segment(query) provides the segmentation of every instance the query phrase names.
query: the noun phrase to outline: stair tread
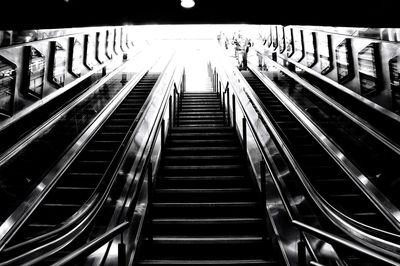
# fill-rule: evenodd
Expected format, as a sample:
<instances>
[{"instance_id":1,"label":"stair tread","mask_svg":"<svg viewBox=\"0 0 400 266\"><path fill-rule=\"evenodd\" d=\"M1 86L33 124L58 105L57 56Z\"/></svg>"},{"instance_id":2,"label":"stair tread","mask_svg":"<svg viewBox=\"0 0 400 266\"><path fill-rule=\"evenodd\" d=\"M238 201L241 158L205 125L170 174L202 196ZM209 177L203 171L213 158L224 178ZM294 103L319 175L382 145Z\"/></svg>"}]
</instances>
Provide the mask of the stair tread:
<instances>
[{"instance_id":1,"label":"stair tread","mask_svg":"<svg viewBox=\"0 0 400 266\"><path fill-rule=\"evenodd\" d=\"M241 264L239 265L246 264L260 264L264 265L270 263L276 264L277 265L275 260L269 260L269 261L262 259L228 259L200 260L183 259L179 260L169 259L146 259L142 260L138 261L139 266L140 264L173 265L234 265Z\"/></svg>"}]
</instances>

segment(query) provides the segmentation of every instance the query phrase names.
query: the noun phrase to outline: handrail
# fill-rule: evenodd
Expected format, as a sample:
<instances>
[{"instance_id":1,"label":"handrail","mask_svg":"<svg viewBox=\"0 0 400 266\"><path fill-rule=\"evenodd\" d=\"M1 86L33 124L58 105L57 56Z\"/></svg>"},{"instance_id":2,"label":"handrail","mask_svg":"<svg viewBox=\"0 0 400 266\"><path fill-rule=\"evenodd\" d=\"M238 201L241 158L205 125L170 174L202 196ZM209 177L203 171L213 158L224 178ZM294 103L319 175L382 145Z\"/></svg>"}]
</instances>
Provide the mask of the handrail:
<instances>
[{"instance_id":1,"label":"handrail","mask_svg":"<svg viewBox=\"0 0 400 266\"><path fill-rule=\"evenodd\" d=\"M129 226L129 222L125 221L127 222L122 223L114 228L110 230L98 237L87 243L83 246L56 262L51 265L52 266L61 266L66 265L79 258L92 253L93 252L111 240L116 236L126 230Z\"/></svg>"},{"instance_id":2,"label":"handrail","mask_svg":"<svg viewBox=\"0 0 400 266\"><path fill-rule=\"evenodd\" d=\"M326 138L318 128L318 127L308 120L301 110L294 106L294 104L285 97L283 95L275 86L272 82L262 77L260 73L254 72L268 88L274 88L273 92L276 92L278 97L296 117L299 117L299 120L318 142L322 143L323 146L329 153L339 164L365 195L373 201L371 201L392 224L396 229L399 225L396 218L400 215L400 211L388 212L383 204L387 202L386 196L379 192L373 184L344 156L330 140ZM369 189L374 189L374 194L369 193ZM397 210L392 206L391 210ZM388 232L388 236L393 234ZM383 231L378 229L377 229L377 231Z\"/></svg>"},{"instance_id":3,"label":"handrail","mask_svg":"<svg viewBox=\"0 0 400 266\"><path fill-rule=\"evenodd\" d=\"M257 51L257 54L261 56L272 64L281 71L293 79L315 95L322 100L339 112L358 126L362 128L383 143L384 145L397 154L400 155L400 146L385 135L377 128L372 125L367 121L357 115L324 93L320 91L307 81L295 74L289 70L268 57L269 56L264 55ZM302 69L311 73L312 70L294 61L289 58L284 58L280 56L283 60L295 63L296 67L301 67Z\"/></svg>"},{"instance_id":4,"label":"handrail","mask_svg":"<svg viewBox=\"0 0 400 266\"><path fill-rule=\"evenodd\" d=\"M4 251L9 251L13 249L17 249L26 246L37 243L46 242L39 249L39 247L13 259L13 260L17 260L27 257L34 256L35 258L30 261L30 263L35 263L50 255L54 245L59 244L57 245L66 246L65 242L76 237L89 223L96 215L106 200L109 193L116 178L117 174L113 170L115 165L119 165L121 163L119 159L126 151L127 143L132 140L127 135L121 144L101 180L93 193L84 206L78 211L62 225L54 230L46 234L8 248ZM142 108L128 131L132 132L141 117L144 109ZM120 101L122 101L126 94L122 94L118 102L117 100L113 107L116 108ZM36 258L36 254L41 249L45 253ZM144 105L145 107L151 96L150 94ZM134 87L133 83L129 83L130 87ZM59 238L56 237L61 234ZM137 82L142 78L140 77Z\"/></svg>"},{"instance_id":5,"label":"handrail","mask_svg":"<svg viewBox=\"0 0 400 266\"><path fill-rule=\"evenodd\" d=\"M120 91L115 97L113 101L109 102L96 117L83 131L84 133L77 137L73 145L65 153L56 165L44 176L40 184L31 192L27 198L27 204L24 204L17 208L15 212L11 214L7 220L0 226L0 252L8 241L8 240L38 205L49 190L55 183L64 171L76 157L84 146L91 138L98 128L107 118L112 110L117 106L127 92L126 89L135 84L140 80L141 76L145 74L152 63L147 63L142 70L129 82Z\"/></svg>"},{"instance_id":6,"label":"handrail","mask_svg":"<svg viewBox=\"0 0 400 266\"><path fill-rule=\"evenodd\" d=\"M165 128L166 124L164 118L167 111L169 111L169 120L174 119L172 98L175 93L172 89L175 85L174 78L181 73L175 68L161 77L155 86L155 92L158 96L153 99L146 109L147 114L144 119L140 121L133 134L132 143L125 159L119 172L122 176L126 176L126 182L118 201L122 203L115 209L109 228L115 227L115 223L132 220L131 227L140 227L141 222L134 218L137 208L136 204L140 204L140 213L144 215L143 211L149 203L144 204L138 201L144 186L145 180L147 176L148 195L151 193L151 187L153 176L153 164L151 160L153 160L152 153L161 133L161 147L160 152L163 152L163 141L165 141ZM136 239L140 232L139 228L139 233L135 232L130 232L125 234L126 242L130 244L127 251L131 254L130 249L136 246ZM133 162L129 158L132 151L136 154ZM103 254L106 260L108 251ZM184 78L182 74L180 81L182 83ZM111 242L106 249L107 250L112 246ZM143 133L148 136L143 139ZM129 230L136 230L130 228Z\"/></svg>"},{"instance_id":7,"label":"handrail","mask_svg":"<svg viewBox=\"0 0 400 266\"><path fill-rule=\"evenodd\" d=\"M271 136L275 142L279 143L278 147L283 151L286 156L289 155L288 159L289 159L291 166L294 161L295 163L294 158L291 158L286 146L272 126L272 124L266 116L261 111L261 113L256 109L267 111L262 108L253 106L259 114L261 119L266 123L266 127L265 127L268 131L272 132ZM292 212L286 196L282 193L282 189L280 188L280 184L277 178L274 173L270 168L270 164L267 164L268 169L269 168L271 176L273 177L274 182L277 186L279 192L279 196L280 196L286 209L291 217L294 217ZM270 162L269 157L265 152L262 145L259 140L256 133L255 137L257 145L259 148L262 156L265 162ZM293 166L297 174L301 176L305 177L300 168ZM252 131L254 130L253 125L249 123L251 125ZM301 179L302 183L305 181ZM227 73L224 74L228 77ZM244 89L243 87L243 91L245 91ZM246 112L243 113L246 114ZM253 104L254 106L254 101ZM394 254L389 254L392 255Z\"/></svg>"},{"instance_id":8,"label":"handrail","mask_svg":"<svg viewBox=\"0 0 400 266\"><path fill-rule=\"evenodd\" d=\"M322 230L308 225L297 220L293 220L293 224L294 224L302 231L306 232L324 240L330 241L363 254L367 256L375 259L381 262L384 262L393 265L400 266L399 262L386 257L378 253L371 249L338 236L332 234Z\"/></svg>"},{"instance_id":9,"label":"handrail","mask_svg":"<svg viewBox=\"0 0 400 266\"><path fill-rule=\"evenodd\" d=\"M280 144L286 147L284 152L287 153L286 157L290 156L291 165L297 165L294 169L299 177L303 185L309 194L315 201L321 210L327 215L335 218L336 221L340 221L340 224L346 224L352 228L345 230L351 235L371 240L378 241L379 245L377 246L385 247L389 250L400 250L400 245L395 243L377 238L363 231L368 231L380 236L384 235L389 238L400 238L400 235L389 232L363 224L345 215L332 207L332 206L325 204L326 201L319 195L301 170L299 164L298 166L293 156L289 155L290 152L282 140ZM368 191L362 186L367 183L369 187L372 186L364 176L354 167L352 169L354 175L349 175L356 183L360 187L362 192L369 198L373 200L372 203L374 203L377 207L392 223L396 222L391 220L395 218L392 213L388 213L382 206L380 194L369 195ZM273 83L261 77L261 79L267 87L271 87L275 86ZM304 119L304 115L298 110L297 115L300 115L300 119ZM287 100L285 105L293 106L293 104ZM312 124L306 124L316 130L318 129ZM268 112L261 104L261 109L268 114ZM330 142L325 138L320 138L324 141ZM336 149L332 144L329 148ZM347 172L350 171L346 168L342 168ZM270 122L271 126L273 127L274 122ZM273 135L278 136L277 131ZM287 98L282 98L283 102ZM361 226L363 230L358 229ZM311 129L307 129L312 133ZM277 95L281 97L283 95ZM378 195L375 198L374 195Z\"/></svg>"},{"instance_id":10,"label":"handrail","mask_svg":"<svg viewBox=\"0 0 400 266\"><path fill-rule=\"evenodd\" d=\"M63 115L68 112L77 105L103 85L109 80L117 73L121 71L127 67L135 58L126 62L112 71L109 75L101 79L101 81L93 85L81 95L76 99L60 110L41 125L25 136L16 143L11 147L5 151L0 155L0 167L16 155L28 145L34 141L37 137L41 135L45 132L53 125L60 120ZM57 95L52 94L48 96L56 96L60 94L70 88L78 84L77 80L81 81L85 79L96 72L104 67L112 61L107 61L94 69L87 73L83 76L65 86L59 90L56 91ZM1 125L0 131L4 129L5 125ZM140 53L135 54L135 57L139 55L142 51L138 52ZM47 99L48 102L51 99ZM28 110L32 112L32 109ZM9 126L8 124L5 126Z\"/></svg>"}]
</instances>

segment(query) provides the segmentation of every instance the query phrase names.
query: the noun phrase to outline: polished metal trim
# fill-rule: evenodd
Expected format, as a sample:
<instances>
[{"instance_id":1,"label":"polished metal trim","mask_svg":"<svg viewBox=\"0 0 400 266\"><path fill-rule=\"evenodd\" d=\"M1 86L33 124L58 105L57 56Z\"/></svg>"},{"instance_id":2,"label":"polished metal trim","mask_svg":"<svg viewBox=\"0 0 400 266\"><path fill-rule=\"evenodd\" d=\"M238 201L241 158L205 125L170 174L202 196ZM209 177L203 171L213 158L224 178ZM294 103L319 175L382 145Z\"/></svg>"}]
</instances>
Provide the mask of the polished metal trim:
<instances>
[{"instance_id":1,"label":"polished metal trim","mask_svg":"<svg viewBox=\"0 0 400 266\"><path fill-rule=\"evenodd\" d=\"M144 174L147 170L145 167L146 161L151 159L152 146L158 135L160 122L167 111L168 98L172 91L174 81L179 82L180 75L183 71L183 67L180 62L181 58L173 53L168 63L153 89L154 97L148 97L149 102L143 111L143 115L132 134L131 141L125 157L122 161L119 171L120 177L126 181L120 196L117 201L121 203L116 205L108 229L112 228L117 224L125 220L131 220L131 226L127 234L124 234L124 243L130 243L127 247L128 252L132 255L127 259L132 261L135 255L136 248L143 225L147 207L147 180L142 180ZM110 263L116 261L115 254L109 254L99 251L93 256L94 264L100 264L101 261L105 260ZM115 241L109 244L107 248L111 248L116 245ZM129 212L134 208L134 212L131 218ZM167 128L170 123L166 123ZM154 169L157 169L156 164Z\"/></svg>"},{"instance_id":2,"label":"polished metal trim","mask_svg":"<svg viewBox=\"0 0 400 266\"><path fill-rule=\"evenodd\" d=\"M274 94L307 130L322 146L328 153L340 166L357 185L361 190L374 204L383 215L388 218L392 225L400 232L400 210L391 203L384 194L380 192L372 182L352 163L322 131L314 122L310 120L304 112L298 107L278 88L276 84L259 72L255 66L249 64L249 67L256 76L263 82L265 86L271 90Z\"/></svg>"},{"instance_id":3,"label":"polished metal trim","mask_svg":"<svg viewBox=\"0 0 400 266\"><path fill-rule=\"evenodd\" d=\"M393 265L400 266L398 259L399 259L398 253L395 260L386 257L378 253L374 250L370 249L348 240L319 229L313 227L303 223L299 221L294 220L293 223L301 230L316 236L323 239L327 239L341 245L352 249L383 262Z\"/></svg>"},{"instance_id":4,"label":"polished metal trim","mask_svg":"<svg viewBox=\"0 0 400 266\"><path fill-rule=\"evenodd\" d=\"M27 198L9 217L0 227L0 251L3 250L6 244L40 203L56 182L84 147L97 131L100 126L105 122L105 120L126 96L128 94L132 87L136 85L154 63L153 59L147 57L143 68L131 79L103 109L97 116L95 120L88 126L86 130L79 138L76 142L64 155L51 171L50 171L30 194Z\"/></svg>"},{"instance_id":5,"label":"polished metal trim","mask_svg":"<svg viewBox=\"0 0 400 266\"><path fill-rule=\"evenodd\" d=\"M0 167L6 163L21 151L27 146L34 141L45 132L53 125L60 120L65 113L69 111L102 86L116 74L126 68L133 61L127 61L127 62L118 67L114 70L108 75L92 86L86 91L76 99L60 110L46 121L21 139L11 147L0 155ZM76 82L78 79L70 83L56 92L50 95L57 94L57 95L74 86L80 82ZM88 77L94 73L93 72L84 76L84 78ZM135 57L142 52L141 51L134 55ZM31 112L34 109L29 109L27 113ZM51 100L53 97L46 100L46 102ZM96 71L102 69L100 68L96 69ZM19 117L19 118L25 115L26 113ZM74 85L68 86L73 83ZM133 58L133 60L137 58ZM69 87L66 89L64 88Z\"/></svg>"},{"instance_id":6,"label":"polished metal trim","mask_svg":"<svg viewBox=\"0 0 400 266\"><path fill-rule=\"evenodd\" d=\"M371 124L340 104L340 103L331 98L327 95L320 91L311 84L294 73L266 56L263 57L270 63L300 84L326 103L341 113L349 119L358 126L360 127L376 138L394 152L398 155L400 155L400 146L382 133L380 130L373 126ZM269 78L264 75L264 77ZM254 67L251 68L254 69Z\"/></svg>"},{"instance_id":7,"label":"polished metal trim","mask_svg":"<svg viewBox=\"0 0 400 266\"><path fill-rule=\"evenodd\" d=\"M0 125L0 131L1 131L8 127L19 120L21 118L28 114L34 110L47 103L56 97L75 86L88 77L94 74L111 63L111 61L107 61L107 62L97 66L85 74L69 83L56 91L52 93L37 101L31 105L21 111L10 117L4 120Z\"/></svg>"},{"instance_id":8,"label":"polished metal trim","mask_svg":"<svg viewBox=\"0 0 400 266\"><path fill-rule=\"evenodd\" d=\"M343 91L361 102L372 108L376 110L382 114L390 118L399 122L400 122L400 116L385 108L360 95L344 86L327 77L322 75L314 70L310 69L303 65L295 61L290 58L285 58L280 55L279 56L279 57L290 62L291 63L309 73L317 77L325 82L330 84L338 89Z\"/></svg>"},{"instance_id":9,"label":"polished metal trim","mask_svg":"<svg viewBox=\"0 0 400 266\"><path fill-rule=\"evenodd\" d=\"M268 126L292 165L295 171L311 196L324 214L334 222L338 226L348 233L352 237L358 239L367 245L371 245L371 243L377 247L375 248L384 248L383 252L387 252L391 255L391 252L398 252L400 249L400 245L376 237L363 231L352 225L353 220L338 211L321 199L321 197L312 186L291 154L288 148L275 129L264 112L260 114ZM317 131L315 132L309 132L319 141L324 145L325 141L329 141L305 115L290 101L287 99L275 84L258 73L260 78L269 89L273 88L273 93L275 90L276 96L287 106L291 106L288 108L309 131ZM360 174L359 176L354 176L358 182L355 184L362 183L358 186L365 189L362 190L370 200L372 196L368 195L369 187L365 187L363 182L368 184L369 180L364 176ZM368 226L366 226L358 222L365 230L372 229L378 234L385 234L389 236L400 237L398 235ZM255 98L256 97L249 84L243 79L244 84L245 82L250 95ZM348 174L358 171L356 168L347 171L345 164L340 164ZM333 153L334 156L339 156L334 160L341 162L340 153ZM331 149L335 150L335 147L330 141ZM261 110L264 110L261 104ZM255 101L259 103L259 99ZM346 159L344 155L342 159Z\"/></svg>"}]
</instances>

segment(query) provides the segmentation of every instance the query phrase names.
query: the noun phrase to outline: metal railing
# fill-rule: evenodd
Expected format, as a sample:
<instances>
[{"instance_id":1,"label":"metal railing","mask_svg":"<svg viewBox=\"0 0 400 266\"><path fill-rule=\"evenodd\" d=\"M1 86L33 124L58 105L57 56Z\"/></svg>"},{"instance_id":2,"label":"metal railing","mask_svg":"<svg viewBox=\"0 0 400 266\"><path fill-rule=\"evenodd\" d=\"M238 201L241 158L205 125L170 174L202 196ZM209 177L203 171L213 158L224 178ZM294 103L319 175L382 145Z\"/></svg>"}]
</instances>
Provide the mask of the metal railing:
<instances>
[{"instance_id":1,"label":"metal railing","mask_svg":"<svg viewBox=\"0 0 400 266\"><path fill-rule=\"evenodd\" d=\"M237 82L241 74L228 63L224 64L215 64L214 72L214 87L222 81L227 84L231 84L233 100L232 103L232 112L234 112L236 99L243 113L241 134L243 146L247 154L246 140L247 136L246 129L248 128L254 139L258 150L261 155L260 169L263 173L263 165L267 166L269 176L272 178L286 212L293 224L297 226L294 213L291 206L290 202L281 186L280 178L276 174L274 168L275 162L272 160L270 155L266 152L264 142L259 137L257 130L261 123L280 150L285 150L285 145L273 129L273 125L263 113L264 111L256 101L252 100L252 97L248 95L244 87ZM308 261L318 266L319 261L315 254L312 246L308 241L304 230L300 227L300 236L298 240L298 265L305 265L307 259L304 253L304 246L312 257ZM355 242L346 240L350 243L354 244L354 247L364 247L365 253L362 253L381 262L394 265L398 265L392 254L382 254L374 250L374 247L365 247ZM333 235L313 227L308 226L325 234L324 240L329 243L338 244L332 236ZM258 120L249 120L250 116L248 114L249 109L245 108L254 108L253 112L258 114ZM242 103L243 97L238 97L239 92L247 96L247 102ZM295 159L289 157L287 159L291 166ZM262 179L259 190L264 191L263 186ZM306 233L311 234L318 238L319 234L314 234L310 231ZM232 121L232 125L236 126L237 122ZM351 245L346 248L353 250ZM265 178L260 175L259 179ZM285 155L289 154L287 149ZM291 168L298 168L296 165ZM220 62L225 60L220 58ZM302 174L300 170L296 172Z\"/></svg>"},{"instance_id":2,"label":"metal railing","mask_svg":"<svg viewBox=\"0 0 400 266\"><path fill-rule=\"evenodd\" d=\"M182 85L185 79L183 68L179 64L169 68L175 68L159 79L154 89L155 95L145 111L146 113L138 124L132 138L131 144L125 157L122 161L119 172L122 177L126 176L127 181L122 192L119 200L122 204L116 210L109 227L110 230L122 223L129 222L130 226L123 232L120 239L115 239L107 244L108 250L118 246L118 252L104 252L100 261L113 260L113 256L118 255L119 265L125 265L126 261L134 258L138 240L141 235L141 230L144 223L151 227L151 203L154 184L157 179L159 161L165 149L164 145L167 130L175 124L174 119L178 106L178 100L184 90L184 85ZM82 251L87 247L83 246L73 253L82 258L89 254ZM125 253L120 251L121 242L126 243L128 257L120 257ZM105 243L101 242L97 242L91 251L96 250L95 247L99 248ZM130 156L135 156L134 161L129 160ZM126 167L130 167L130 170L122 170ZM143 134L149 136L143 139ZM179 91L174 89L179 87ZM102 237L109 233L105 233ZM177 97L174 96L178 93Z\"/></svg>"},{"instance_id":3,"label":"metal railing","mask_svg":"<svg viewBox=\"0 0 400 266\"><path fill-rule=\"evenodd\" d=\"M120 167L122 158L126 155L126 148L130 146L132 139L129 133L132 133L143 116L143 113L154 93L152 90L143 106L129 130L129 132L122 142L100 182L91 196L85 204L75 215L71 217L62 225L54 230L30 240L13 246L6 249L2 252L11 253L17 252L21 250L25 253L17 256L15 256L5 262L7 265L11 263L18 264L24 261L29 265L39 262L70 243L74 239L80 235L83 231L95 217L105 202L109 194L118 174L114 169ZM119 94L114 101L110 104L107 112L105 111L99 122L94 123L88 131L92 132L87 137L86 143L96 131L99 126L104 123L112 112L125 97L134 86L148 70L132 81L126 84L126 88L130 88ZM62 166L67 167L69 163Z\"/></svg>"}]
</instances>

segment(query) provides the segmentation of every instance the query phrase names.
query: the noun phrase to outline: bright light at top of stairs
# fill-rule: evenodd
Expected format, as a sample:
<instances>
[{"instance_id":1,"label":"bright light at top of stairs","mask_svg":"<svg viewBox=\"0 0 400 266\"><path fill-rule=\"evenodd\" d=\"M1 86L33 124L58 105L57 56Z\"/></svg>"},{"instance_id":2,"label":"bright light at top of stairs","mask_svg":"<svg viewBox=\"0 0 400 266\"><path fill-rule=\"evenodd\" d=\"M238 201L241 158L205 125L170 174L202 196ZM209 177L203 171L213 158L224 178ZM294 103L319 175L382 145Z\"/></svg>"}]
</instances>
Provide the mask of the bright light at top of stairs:
<instances>
[{"instance_id":1,"label":"bright light at top of stairs","mask_svg":"<svg viewBox=\"0 0 400 266\"><path fill-rule=\"evenodd\" d=\"M185 8L192 8L195 4L196 3L192 0L182 0L181 2L181 6Z\"/></svg>"}]
</instances>

